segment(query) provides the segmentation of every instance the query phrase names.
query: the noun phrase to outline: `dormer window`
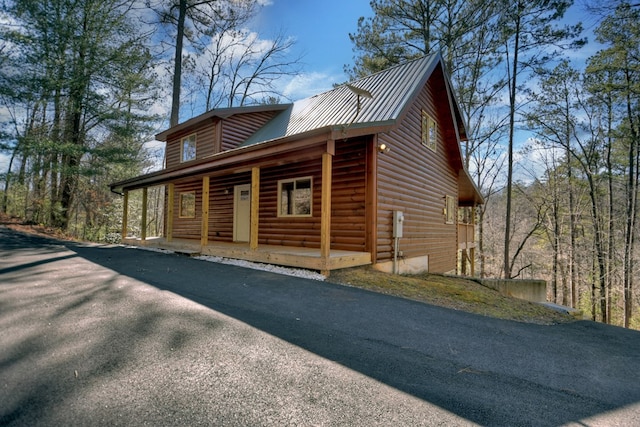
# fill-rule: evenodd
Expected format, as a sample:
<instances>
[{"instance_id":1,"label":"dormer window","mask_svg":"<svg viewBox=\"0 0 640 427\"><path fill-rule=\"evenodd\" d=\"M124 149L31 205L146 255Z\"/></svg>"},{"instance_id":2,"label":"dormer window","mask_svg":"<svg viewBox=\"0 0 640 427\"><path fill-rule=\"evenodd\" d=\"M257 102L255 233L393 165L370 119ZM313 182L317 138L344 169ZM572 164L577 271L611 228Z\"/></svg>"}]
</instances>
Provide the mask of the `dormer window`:
<instances>
[{"instance_id":1,"label":"dormer window","mask_svg":"<svg viewBox=\"0 0 640 427\"><path fill-rule=\"evenodd\" d=\"M181 140L181 162L185 162L196 159L196 134L193 134L186 137Z\"/></svg>"}]
</instances>

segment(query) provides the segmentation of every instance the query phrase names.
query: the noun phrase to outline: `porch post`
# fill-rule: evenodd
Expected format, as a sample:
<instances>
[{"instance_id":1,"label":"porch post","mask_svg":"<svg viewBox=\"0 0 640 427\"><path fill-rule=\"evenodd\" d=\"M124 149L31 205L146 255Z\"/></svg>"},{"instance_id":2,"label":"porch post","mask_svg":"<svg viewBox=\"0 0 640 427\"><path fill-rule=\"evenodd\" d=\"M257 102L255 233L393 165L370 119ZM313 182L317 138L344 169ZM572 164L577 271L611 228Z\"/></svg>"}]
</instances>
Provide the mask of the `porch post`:
<instances>
[{"instance_id":1,"label":"porch post","mask_svg":"<svg viewBox=\"0 0 640 427\"><path fill-rule=\"evenodd\" d=\"M142 241L146 240L147 234L147 210L148 192L148 188L144 187L142 190L142 207L141 230L141 236L140 236Z\"/></svg>"},{"instance_id":2,"label":"porch post","mask_svg":"<svg viewBox=\"0 0 640 427\"><path fill-rule=\"evenodd\" d=\"M172 239L172 233L174 213L174 183L169 183L167 190L167 207L166 211L167 213L166 224L165 237L167 242L170 242Z\"/></svg>"},{"instance_id":3,"label":"porch post","mask_svg":"<svg viewBox=\"0 0 640 427\"><path fill-rule=\"evenodd\" d=\"M321 201L321 237L320 248L321 256L322 274L328 277L330 270L330 254L331 232L331 197L332 175L332 156L334 145L334 141L329 141L327 151L322 156L322 178Z\"/></svg>"},{"instance_id":4,"label":"porch post","mask_svg":"<svg viewBox=\"0 0 640 427\"><path fill-rule=\"evenodd\" d=\"M258 246L259 213L259 202L260 180L260 167L252 167L251 192L250 221L250 250L256 250Z\"/></svg>"},{"instance_id":5,"label":"porch post","mask_svg":"<svg viewBox=\"0 0 640 427\"><path fill-rule=\"evenodd\" d=\"M476 209L475 204L471 210L472 237L473 244L470 249L470 255L469 253L470 261L470 276L475 278L475 251L476 243L475 238L476 232L475 234L476 228Z\"/></svg>"},{"instance_id":6,"label":"porch post","mask_svg":"<svg viewBox=\"0 0 640 427\"><path fill-rule=\"evenodd\" d=\"M123 240L126 239L127 235L128 221L128 206L129 192L126 190L124 191L123 206L122 228L121 235Z\"/></svg>"},{"instance_id":7,"label":"porch post","mask_svg":"<svg viewBox=\"0 0 640 427\"><path fill-rule=\"evenodd\" d=\"M205 247L208 243L209 215L209 202L210 184L210 180L209 176L204 176L202 184L202 212L201 235L201 245Z\"/></svg>"}]
</instances>

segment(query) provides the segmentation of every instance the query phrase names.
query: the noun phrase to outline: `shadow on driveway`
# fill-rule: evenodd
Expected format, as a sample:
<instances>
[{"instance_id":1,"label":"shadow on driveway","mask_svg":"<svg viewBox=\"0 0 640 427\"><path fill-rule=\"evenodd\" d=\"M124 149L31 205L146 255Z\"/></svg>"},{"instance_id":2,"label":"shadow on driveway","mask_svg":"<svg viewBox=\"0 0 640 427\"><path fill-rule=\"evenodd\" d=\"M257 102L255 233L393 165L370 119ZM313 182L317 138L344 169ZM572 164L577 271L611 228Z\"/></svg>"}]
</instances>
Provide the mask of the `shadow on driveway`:
<instances>
[{"instance_id":1,"label":"shadow on driveway","mask_svg":"<svg viewBox=\"0 0 640 427\"><path fill-rule=\"evenodd\" d=\"M321 357L341 365L469 421L483 425L530 425L553 426L573 423L603 426L613 421L639 421L640 388L636 379L640 361L640 333L585 321L553 326L531 325L483 317L347 287L191 259L186 257L127 248L79 244L21 237L5 242L6 232L1 235L0 251L49 251L43 259L10 266L0 265L0 313L6 318L21 307L15 301L9 308L3 300L3 278L11 273L12 285L22 281L29 288L25 297L35 298L45 308L64 298L65 304L48 313L53 321L72 315L81 331L83 313L91 313L93 321L113 321L112 333L92 338L90 346L81 349L83 372L79 373L64 357L58 363L86 387L95 387L126 367L125 361L135 353L147 352L150 363L155 357L152 351L178 352L201 338L189 328L193 327L205 335L223 329L220 323L182 309L180 296L249 325ZM73 396L74 389L58 383L46 375L30 380L33 391L9 412L0 412L0 424L39 414L35 419L46 419L46 413L58 400L57 393ZM14 341L9 351L0 357L0 377L5 370L44 353L52 346L62 352L71 352L76 344L72 329L63 335L48 336L45 330L35 338ZM136 312L127 312L127 277L169 292L164 303L152 298L135 307ZM72 288L38 287L17 273L46 265L52 278L70 275L82 284ZM55 271L56 261L73 259L66 248L92 263L90 269ZM118 390L125 395L141 388L134 377L128 387ZM109 304L95 308L97 297ZM87 415L100 420L100 412Z\"/></svg>"}]
</instances>

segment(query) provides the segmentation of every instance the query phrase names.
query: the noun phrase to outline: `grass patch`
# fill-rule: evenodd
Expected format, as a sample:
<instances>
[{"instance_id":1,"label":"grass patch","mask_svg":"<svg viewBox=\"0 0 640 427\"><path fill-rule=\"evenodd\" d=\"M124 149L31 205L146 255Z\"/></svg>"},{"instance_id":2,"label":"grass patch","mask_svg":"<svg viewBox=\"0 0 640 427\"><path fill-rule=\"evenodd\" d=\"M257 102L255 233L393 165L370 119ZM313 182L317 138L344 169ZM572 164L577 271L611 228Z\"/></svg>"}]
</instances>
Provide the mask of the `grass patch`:
<instances>
[{"instance_id":1,"label":"grass patch","mask_svg":"<svg viewBox=\"0 0 640 427\"><path fill-rule=\"evenodd\" d=\"M394 275L378 271L370 267L359 267L332 271L327 281L334 283L348 285L382 293L424 302L430 304L491 317L522 322L548 325L573 321L575 318L538 304L502 295L498 292L467 279L426 273L413 275Z\"/></svg>"}]
</instances>

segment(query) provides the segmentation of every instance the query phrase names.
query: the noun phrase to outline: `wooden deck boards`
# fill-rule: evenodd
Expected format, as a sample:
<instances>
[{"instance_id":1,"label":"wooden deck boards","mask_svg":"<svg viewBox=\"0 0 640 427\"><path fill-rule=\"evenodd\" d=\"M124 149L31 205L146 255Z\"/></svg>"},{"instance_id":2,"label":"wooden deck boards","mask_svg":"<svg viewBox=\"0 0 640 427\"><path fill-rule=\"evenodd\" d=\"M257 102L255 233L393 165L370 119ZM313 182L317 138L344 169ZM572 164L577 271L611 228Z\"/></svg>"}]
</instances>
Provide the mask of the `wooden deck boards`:
<instances>
[{"instance_id":1,"label":"wooden deck boards","mask_svg":"<svg viewBox=\"0 0 640 427\"><path fill-rule=\"evenodd\" d=\"M174 239L168 243L164 238L150 238L145 240L135 239L126 239L122 242L127 244L171 250L176 252L194 256L199 255L206 255L237 259L320 271L326 275L333 270L371 264L371 254L367 252L358 252L342 250L331 250L328 259L323 259L320 249L271 245L259 245L257 249L252 250L248 243L210 242L206 245L202 246L198 240Z\"/></svg>"}]
</instances>

